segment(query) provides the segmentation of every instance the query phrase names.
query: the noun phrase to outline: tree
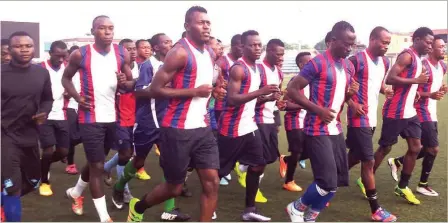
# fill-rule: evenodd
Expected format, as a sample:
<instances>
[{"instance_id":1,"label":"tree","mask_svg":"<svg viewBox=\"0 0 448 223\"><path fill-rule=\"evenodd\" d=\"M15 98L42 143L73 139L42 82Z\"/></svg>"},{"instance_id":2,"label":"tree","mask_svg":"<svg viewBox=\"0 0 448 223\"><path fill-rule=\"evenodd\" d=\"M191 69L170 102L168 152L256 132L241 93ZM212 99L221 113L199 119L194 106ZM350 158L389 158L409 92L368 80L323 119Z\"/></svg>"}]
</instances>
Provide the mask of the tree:
<instances>
[{"instance_id":1,"label":"tree","mask_svg":"<svg viewBox=\"0 0 448 223\"><path fill-rule=\"evenodd\" d=\"M322 40L314 45L314 48L319 51L323 51L326 50L327 46L326 48L325 40L323 38Z\"/></svg>"}]
</instances>

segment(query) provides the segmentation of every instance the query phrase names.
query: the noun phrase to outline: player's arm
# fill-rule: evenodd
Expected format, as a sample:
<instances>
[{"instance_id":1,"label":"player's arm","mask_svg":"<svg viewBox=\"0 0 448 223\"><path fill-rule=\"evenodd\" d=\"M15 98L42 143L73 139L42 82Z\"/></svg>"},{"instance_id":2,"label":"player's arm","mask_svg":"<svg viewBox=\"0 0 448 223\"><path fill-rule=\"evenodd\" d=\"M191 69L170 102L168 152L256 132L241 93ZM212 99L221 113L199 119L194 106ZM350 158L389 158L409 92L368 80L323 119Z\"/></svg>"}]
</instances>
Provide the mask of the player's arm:
<instances>
[{"instance_id":1,"label":"player's arm","mask_svg":"<svg viewBox=\"0 0 448 223\"><path fill-rule=\"evenodd\" d=\"M53 102L53 97L52 93L51 80L49 74L49 73L46 69L45 72L45 77L44 87L41 95L41 99L39 105L39 113L45 112L43 113L49 114L51 110Z\"/></svg>"},{"instance_id":2,"label":"player's arm","mask_svg":"<svg viewBox=\"0 0 448 223\"><path fill-rule=\"evenodd\" d=\"M300 72L300 74L293 78L289 83L287 87L287 95L292 101L299 105L300 105L308 111L319 113L323 108L315 104L310 101L306 97L301 91L304 88L309 85L309 83L315 79L320 73L315 65L314 61L309 61Z\"/></svg>"},{"instance_id":3,"label":"player's arm","mask_svg":"<svg viewBox=\"0 0 448 223\"><path fill-rule=\"evenodd\" d=\"M148 86L149 87L153 78L153 68L150 62L145 62L141 67L139 72L139 76L137 80L136 79L135 90L135 96L137 97L141 97L150 98L153 96L149 90Z\"/></svg>"},{"instance_id":4,"label":"player's arm","mask_svg":"<svg viewBox=\"0 0 448 223\"><path fill-rule=\"evenodd\" d=\"M121 68L121 70L124 74L127 80L122 83L120 83L120 87L128 91L133 91L135 86L136 81L132 78L132 71L130 66L131 64L129 52L125 49L123 49L124 51L124 62Z\"/></svg>"},{"instance_id":5,"label":"player's arm","mask_svg":"<svg viewBox=\"0 0 448 223\"><path fill-rule=\"evenodd\" d=\"M300 109L303 109L303 107L291 101L287 94L283 97L284 102L285 100L286 102L285 112L286 111L296 111Z\"/></svg>"},{"instance_id":6,"label":"player's arm","mask_svg":"<svg viewBox=\"0 0 448 223\"><path fill-rule=\"evenodd\" d=\"M187 57L187 52L182 48L177 46L169 51L165 59L165 62L155 75L151 84L149 88L150 93L156 98L191 98L197 96L197 88L188 88L178 89L165 87L168 83L172 81L175 76L177 72L184 68Z\"/></svg>"},{"instance_id":7,"label":"player's arm","mask_svg":"<svg viewBox=\"0 0 448 223\"><path fill-rule=\"evenodd\" d=\"M406 68L412 64L412 58L410 54L408 53L402 53L402 54L398 56L397 60L389 72L386 79L386 84L391 85L406 85L419 84L423 82L418 79L423 79L421 78L404 78L399 76L399 74L403 72ZM422 76L426 76L424 75L420 75L419 77ZM426 80L425 82L422 83L426 83Z\"/></svg>"},{"instance_id":8,"label":"player's arm","mask_svg":"<svg viewBox=\"0 0 448 223\"><path fill-rule=\"evenodd\" d=\"M80 98L80 96L76 90L72 80L73 77L76 73L80 67L81 59L82 61L82 56L80 50L76 50L70 55L69 59L68 64L64 71L63 76L61 81L64 88L68 95L72 97L78 102L79 102Z\"/></svg>"},{"instance_id":9,"label":"player's arm","mask_svg":"<svg viewBox=\"0 0 448 223\"><path fill-rule=\"evenodd\" d=\"M279 90L276 86L272 86L275 88L270 89L271 85L268 85L258 90L245 94L241 94L239 93L241 86L242 81L244 78L244 68L240 65L234 65L230 70L228 87L228 91L227 104L230 106L238 106L244 104L261 96L275 92L275 89Z\"/></svg>"}]
</instances>

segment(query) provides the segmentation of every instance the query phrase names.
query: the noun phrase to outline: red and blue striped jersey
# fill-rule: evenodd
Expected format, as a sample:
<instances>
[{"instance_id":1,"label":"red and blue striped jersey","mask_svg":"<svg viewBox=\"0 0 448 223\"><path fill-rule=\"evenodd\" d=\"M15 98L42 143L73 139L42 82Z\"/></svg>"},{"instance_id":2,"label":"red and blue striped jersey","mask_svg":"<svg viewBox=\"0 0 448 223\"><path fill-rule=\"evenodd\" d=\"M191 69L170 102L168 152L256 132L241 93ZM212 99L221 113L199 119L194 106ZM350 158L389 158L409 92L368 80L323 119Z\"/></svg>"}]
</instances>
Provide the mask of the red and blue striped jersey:
<instances>
[{"instance_id":1,"label":"red and blue striped jersey","mask_svg":"<svg viewBox=\"0 0 448 223\"><path fill-rule=\"evenodd\" d=\"M335 116L337 117L331 122L327 126L316 113L308 111L305 118L304 133L311 136L334 135L338 135L342 133L342 129L340 121L340 114L342 110L345 99L345 96L349 86L351 78L354 72L353 64L347 59L334 60L328 49L326 52L315 57L307 63L301 71L299 75L307 80L308 80L310 89L310 101L322 107L330 108L336 111Z\"/></svg>"},{"instance_id":2,"label":"red and blue striped jersey","mask_svg":"<svg viewBox=\"0 0 448 223\"><path fill-rule=\"evenodd\" d=\"M228 53L227 54L218 59L217 64L221 70L224 80L228 81L229 79L229 75L230 67L237 61L232 60ZM224 104L226 100L226 98L222 99L224 100L216 100L215 103L215 110L220 111L222 111L223 110L225 105Z\"/></svg>"},{"instance_id":3,"label":"red and blue striped jersey","mask_svg":"<svg viewBox=\"0 0 448 223\"><path fill-rule=\"evenodd\" d=\"M388 59L384 56L375 58L366 50L357 53L350 58L355 68L355 73L353 79L359 83L359 89L357 93L353 95L351 99L356 103L362 105L365 109L366 115L360 116L356 115L356 111L353 111L351 107L348 107L347 116L348 126L353 127L376 127L377 123L377 115L379 96L386 74L389 69L390 63Z\"/></svg>"},{"instance_id":4,"label":"red and blue striped jersey","mask_svg":"<svg viewBox=\"0 0 448 223\"><path fill-rule=\"evenodd\" d=\"M120 90L117 92L116 101L117 119L116 123L120 126L126 127L130 127L134 126L135 122L136 106L136 99L132 89L132 91L124 91L119 89ZM133 79L139 78L138 77L139 71L139 67L137 63L135 62L134 61L134 66L132 69L132 73Z\"/></svg>"},{"instance_id":5,"label":"red and blue striped jersey","mask_svg":"<svg viewBox=\"0 0 448 223\"><path fill-rule=\"evenodd\" d=\"M267 85L274 84L280 86L283 80L283 75L280 68L276 66L271 67L265 59L261 64L257 64L258 68L260 71L261 79L261 83L260 88L261 88ZM257 124L270 124L274 123L274 113L276 105L276 101L268 101L268 102L257 104L255 110L255 120Z\"/></svg>"},{"instance_id":6,"label":"red and blue striped jersey","mask_svg":"<svg viewBox=\"0 0 448 223\"><path fill-rule=\"evenodd\" d=\"M284 117L284 127L286 131L290 131L296 129L303 129L304 127L304 122L307 112L305 109L297 109L299 110L291 111L286 111ZM309 86L305 86L302 90L299 91L308 99L309 99L309 93L310 95ZM290 82L294 79L294 78L295 77L291 78Z\"/></svg>"},{"instance_id":7,"label":"red and blue striped jersey","mask_svg":"<svg viewBox=\"0 0 448 223\"><path fill-rule=\"evenodd\" d=\"M212 86L214 68L213 53L210 47L205 46L205 50L201 50L192 45L191 41L185 38L176 43L185 49L188 55L182 70L175 74L170 86L175 89L195 88L205 84ZM170 98L168 104L165 117L163 119L161 126L182 129L194 129L208 126L207 113L207 105L209 98L196 97L192 98Z\"/></svg>"},{"instance_id":8,"label":"red and blue striped jersey","mask_svg":"<svg viewBox=\"0 0 448 223\"><path fill-rule=\"evenodd\" d=\"M219 118L218 129L219 127L219 134L230 137L236 137L243 136L254 131L258 129L254 119L255 112L255 108L257 99L254 99L246 103L238 106L230 106L226 105ZM255 70L247 65L243 58L240 58L234 65L239 65L243 67L244 71L244 77L241 83L239 94L246 94L258 90L261 82L259 69L255 65Z\"/></svg>"},{"instance_id":9,"label":"red and blue striped jersey","mask_svg":"<svg viewBox=\"0 0 448 223\"><path fill-rule=\"evenodd\" d=\"M107 123L116 122L116 105L115 98L117 91L117 77L116 72L121 72L121 68L124 63L124 48L116 44L111 44L111 48L109 52L102 52L96 48L95 44L90 44L79 48L82 57L79 72L81 89L79 94L82 96L88 96L91 98L88 101L92 106L90 110L80 109L78 110L79 123Z\"/></svg>"},{"instance_id":10,"label":"red and blue striped jersey","mask_svg":"<svg viewBox=\"0 0 448 223\"><path fill-rule=\"evenodd\" d=\"M410 85L393 85L394 94L392 98L385 101L383 108L383 116L388 118L395 119L404 119L411 118L417 115L416 110L414 106L415 97L417 92L418 84L414 84ZM399 56L404 53L410 54L412 58L412 63L402 72L398 75L403 78L416 78L421 75L422 69L422 62L420 57L416 51L412 48L404 50Z\"/></svg>"},{"instance_id":11,"label":"red and blue striped jersey","mask_svg":"<svg viewBox=\"0 0 448 223\"><path fill-rule=\"evenodd\" d=\"M418 92L430 92L430 93L438 91L441 87L443 83L443 78L446 73L447 69L447 65L441 60L434 66L428 59L425 59L421 62L428 72L429 76L428 82L424 84L420 84L418 88ZM429 98L422 98L414 104L417 112L420 122L437 122L437 100Z\"/></svg>"}]
</instances>

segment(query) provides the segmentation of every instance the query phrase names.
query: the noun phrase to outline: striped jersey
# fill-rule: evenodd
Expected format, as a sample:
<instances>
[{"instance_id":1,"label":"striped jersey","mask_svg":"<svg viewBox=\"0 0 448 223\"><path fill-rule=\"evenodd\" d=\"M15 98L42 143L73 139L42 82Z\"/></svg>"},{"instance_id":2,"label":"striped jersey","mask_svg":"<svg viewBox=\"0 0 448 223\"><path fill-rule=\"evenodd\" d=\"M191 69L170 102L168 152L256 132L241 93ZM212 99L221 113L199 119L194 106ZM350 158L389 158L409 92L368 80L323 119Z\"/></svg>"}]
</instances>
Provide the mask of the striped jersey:
<instances>
[{"instance_id":1,"label":"striped jersey","mask_svg":"<svg viewBox=\"0 0 448 223\"><path fill-rule=\"evenodd\" d=\"M203 51L195 47L187 38L184 38L178 42L179 46L185 49L188 55L183 69L176 73L171 83L171 87L175 89L184 89L186 88L193 89L205 84L212 86L212 82L214 69L213 53L211 48L205 45ZM168 104L165 117L163 119L162 126L181 129L193 129L207 127L207 105L209 98L197 97L191 98L170 98Z\"/></svg>"},{"instance_id":2,"label":"striped jersey","mask_svg":"<svg viewBox=\"0 0 448 223\"><path fill-rule=\"evenodd\" d=\"M80 94L80 83L79 72L76 72L74 76L72 77L72 81L74 85L76 91ZM69 100L68 107L69 108L73 109L78 110L78 104L74 98L72 96Z\"/></svg>"},{"instance_id":3,"label":"striped jersey","mask_svg":"<svg viewBox=\"0 0 448 223\"><path fill-rule=\"evenodd\" d=\"M229 73L230 69L236 61L235 61L227 54L228 55L223 55L223 56L219 58L216 64L220 67L224 80L228 81L229 79ZM224 103L226 100L226 98L222 99L224 100L216 100L215 105L215 110L220 111L222 111L224 108Z\"/></svg>"},{"instance_id":4,"label":"striped jersey","mask_svg":"<svg viewBox=\"0 0 448 223\"><path fill-rule=\"evenodd\" d=\"M366 115L358 116L354 110L348 106L347 115L348 126L353 127L376 127L377 123L377 112L380 92L383 85L385 76L390 66L389 60L385 56L375 58L366 50L357 53L352 57L350 59L354 65L355 71L353 79L359 83L359 89L357 93L353 95L351 99L358 104L363 105Z\"/></svg>"},{"instance_id":5,"label":"striped jersey","mask_svg":"<svg viewBox=\"0 0 448 223\"><path fill-rule=\"evenodd\" d=\"M117 77L116 72L121 72L121 68L124 63L124 48L116 44L111 44L110 51L106 53L96 48L95 44L90 44L80 48L80 52L82 56L79 72L80 78L81 96L88 96L91 98L87 100L92 106L90 110L81 109L78 111L79 123L107 123L116 122L116 105L115 98L117 91Z\"/></svg>"},{"instance_id":6,"label":"striped jersey","mask_svg":"<svg viewBox=\"0 0 448 223\"><path fill-rule=\"evenodd\" d=\"M283 80L283 75L280 69L276 66L271 67L265 59L263 62L257 65L260 72L261 78L261 83L260 88L265 87L263 86L274 84L280 86ZM274 123L274 113L276 105L276 101L268 101L268 102L257 104L255 110L255 120L257 124L264 124L262 123L270 124Z\"/></svg>"},{"instance_id":7,"label":"striped jersey","mask_svg":"<svg viewBox=\"0 0 448 223\"><path fill-rule=\"evenodd\" d=\"M416 108L415 110L414 103L418 86L418 84L414 84L410 85L393 85L394 94L392 98L385 101L383 108L383 116L388 118L395 119L405 119L413 117L417 115ZM412 48L404 50L400 55L404 53L410 54L412 58L412 63L402 72L398 75L403 78L416 78L421 75L422 69L422 62L420 57L416 51Z\"/></svg>"},{"instance_id":8,"label":"striped jersey","mask_svg":"<svg viewBox=\"0 0 448 223\"><path fill-rule=\"evenodd\" d=\"M254 99L242 105L232 107L226 105L219 118L219 134L230 137L237 137L245 135L254 131L258 129L254 119L255 113L255 108L257 99ZM244 73L244 77L241 83L239 94L245 94L256 91L260 88L261 80L260 74L258 66L255 66L254 69L247 65L243 58L240 58L234 65L239 65L243 67Z\"/></svg>"},{"instance_id":9,"label":"striped jersey","mask_svg":"<svg viewBox=\"0 0 448 223\"><path fill-rule=\"evenodd\" d=\"M134 126L135 122L136 104L136 99L132 89L132 91L127 91L121 90L119 89L116 96L116 101L117 119L116 121L119 126L128 127ZM138 78L139 72L139 68L138 64L134 61L133 64L133 68L131 69L132 79L134 79Z\"/></svg>"},{"instance_id":10,"label":"striped jersey","mask_svg":"<svg viewBox=\"0 0 448 223\"><path fill-rule=\"evenodd\" d=\"M306 115L307 111L304 109L298 109L300 110L290 111L286 111L284 117L284 121L285 129L286 131L290 131L296 129L303 129L304 127L304 122ZM309 99L310 89L309 91L309 86L307 86L301 90L301 93L308 99ZM291 81L295 78L294 77L289 80Z\"/></svg>"},{"instance_id":11,"label":"striped jersey","mask_svg":"<svg viewBox=\"0 0 448 223\"><path fill-rule=\"evenodd\" d=\"M441 60L437 64L433 65L427 58L422 61L423 66L425 66L429 76L428 82L424 84L420 84L418 88L418 92L434 92L438 91L441 87L443 83L443 78L446 73L447 69L447 65ZM420 122L437 122L437 100L429 98L422 98L414 104L417 112Z\"/></svg>"},{"instance_id":12,"label":"striped jersey","mask_svg":"<svg viewBox=\"0 0 448 223\"><path fill-rule=\"evenodd\" d=\"M66 110L68 106L69 100L64 97L64 88L61 81L65 68L65 63L61 64L59 68L52 67L50 60L46 60L41 63L42 67L48 70L50 76L51 86L53 98L53 102L52 107L47 119L50 120L67 120Z\"/></svg>"},{"instance_id":13,"label":"striped jersey","mask_svg":"<svg viewBox=\"0 0 448 223\"><path fill-rule=\"evenodd\" d=\"M336 111L334 120L327 125L321 119L315 112L308 111L305 118L305 122L303 131L307 135L313 136L332 135L338 135L342 133L342 129L340 119L340 114L342 110L345 99L345 96L349 86L351 77L354 72L353 64L347 59L334 60L328 49L326 52L315 57L307 63L301 71L299 75L309 81L310 95L309 100L319 106L326 108L330 108Z\"/></svg>"}]
</instances>

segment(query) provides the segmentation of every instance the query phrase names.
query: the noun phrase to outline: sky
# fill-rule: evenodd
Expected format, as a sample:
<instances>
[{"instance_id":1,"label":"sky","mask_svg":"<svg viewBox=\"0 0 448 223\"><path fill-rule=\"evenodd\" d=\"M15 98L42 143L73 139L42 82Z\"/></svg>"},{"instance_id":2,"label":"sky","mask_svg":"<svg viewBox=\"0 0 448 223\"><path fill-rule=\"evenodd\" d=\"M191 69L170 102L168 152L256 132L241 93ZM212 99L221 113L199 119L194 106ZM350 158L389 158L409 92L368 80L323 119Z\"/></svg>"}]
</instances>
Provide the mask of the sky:
<instances>
[{"instance_id":1,"label":"sky","mask_svg":"<svg viewBox=\"0 0 448 223\"><path fill-rule=\"evenodd\" d=\"M212 25L212 35L222 40L225 44L229 44L232 36L250 29L257 30L264 44L271 38L279 38L285 42L308 44L312 46L323 38L336 22L343 20L350 22L353 26L360 42L367 43L370 31L376 26L381 25L394 32L411 32L421 26L426 26L432 29L447 29L447 1L361 1L357 2L293 1L175 1L36 1L26 2L22 1L0 1L1 10L0 21L40 22L41 41L53 41L66 38L81 37L90 32L91 24L94 17L101 14L108 15L115 24L115 38L146 39L159 32L164 32L174 40L178 40L184 30L183 26L185 13L188 8L194 5L200 5L207 9Z\"/></svg>"}]
</instances>

